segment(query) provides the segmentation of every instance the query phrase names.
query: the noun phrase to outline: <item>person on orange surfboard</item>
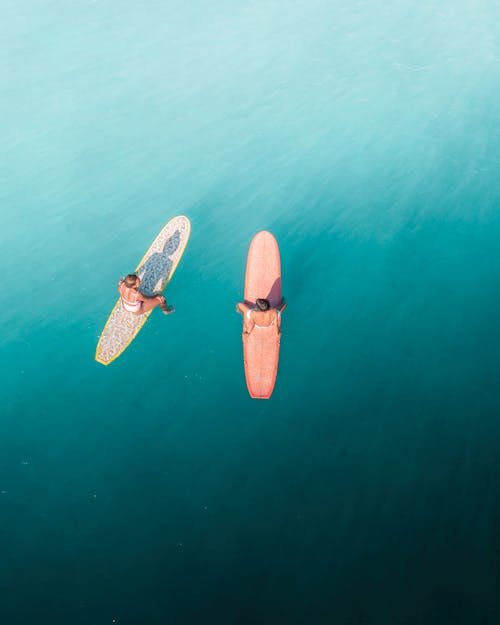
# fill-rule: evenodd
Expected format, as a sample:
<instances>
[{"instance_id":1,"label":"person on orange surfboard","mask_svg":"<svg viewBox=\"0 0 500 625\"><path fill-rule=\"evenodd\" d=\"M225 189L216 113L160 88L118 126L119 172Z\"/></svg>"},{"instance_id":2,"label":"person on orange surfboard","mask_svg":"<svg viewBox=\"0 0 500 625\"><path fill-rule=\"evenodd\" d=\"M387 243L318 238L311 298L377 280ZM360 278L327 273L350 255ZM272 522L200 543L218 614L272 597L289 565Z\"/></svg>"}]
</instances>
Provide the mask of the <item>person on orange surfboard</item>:
<instances>
[{"instance_id":1,"label":"person on orange surfboard","mask_svg":"<svg viewBox=\"0 0 500 625\"><path fill-rule=\"evenodd\" d=\"M269 327L275 325L278 335L280 335L281 315L287 305L283 299L280 306L276 308L272 308L268 300L259 297L256 301L256 307L251 307L243 302L239 302L236 307L236 311L244 315L244 325L243 334L249 335L255 327Z\"/></svg>"},{"instance_id":2,"label":"person on orange surfboard","mask_svg":"<svg viewBox=\"0 0 500 625\"><path fill-rule=\"evenodd\" d=\"M118 290L121 296L123 308L127 311L136 315L140 315L155 308L155 307L160 306L164 314L169 314L174 311L174 307L168 307L164 295L158 295L151 297L146 296L139 291L141 280L136 274L128 274L125 278L121 278L118 284Z\"/></svg>"}]
</instances>

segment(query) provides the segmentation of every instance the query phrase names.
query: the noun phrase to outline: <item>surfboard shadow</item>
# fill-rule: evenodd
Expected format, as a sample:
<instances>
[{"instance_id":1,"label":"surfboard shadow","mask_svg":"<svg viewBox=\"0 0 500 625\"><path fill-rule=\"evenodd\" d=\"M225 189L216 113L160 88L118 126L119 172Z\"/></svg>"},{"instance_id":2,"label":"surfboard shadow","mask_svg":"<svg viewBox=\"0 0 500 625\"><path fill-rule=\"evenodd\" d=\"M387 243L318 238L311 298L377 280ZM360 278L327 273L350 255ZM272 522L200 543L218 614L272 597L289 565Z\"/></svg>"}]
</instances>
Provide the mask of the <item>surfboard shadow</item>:
<instances>
[{"instance_id":1,"label":"surfboard shadow","mask_svg":"<svg viewBox=\"0 0 500 625\"><path fill-rule=\"evenodd\" d=\"M280 305L281 301L280 292L281 294L281 276L275 280L275 281L271 289L267 295L266 299L270 302L271 306L276 307Z\"/></svg>"},{"instance_id":2,"label":"surfboard shadow","mask_svg":"<svg viewBox=\"0 0 500 625\"><path fill-rule=\"evenodd\" d=\"M141 285L140 289L142 293L147 296L151 296L158 293L170 274L173 264L172 256L180 245L181 238L179 230L176 230L169 239L167 239L161 252L157 252L151 255L141 267L136 271L141 279Z\"/></svg>"},{"instance_id":3,"label":"surfboard shadow","mask_svg":"<svg viewBox=\"0 0 500 625\"><path fill-rule=\"evenodd\" d=\"M260 297L267 299L272 307L278 307L281 303L281 299L280 295L281 291L281 277L276 279L267 295L261 294ZM246 305L254 308L256 304L255 301L244 300Z\"/></svg>"}]
</instances>

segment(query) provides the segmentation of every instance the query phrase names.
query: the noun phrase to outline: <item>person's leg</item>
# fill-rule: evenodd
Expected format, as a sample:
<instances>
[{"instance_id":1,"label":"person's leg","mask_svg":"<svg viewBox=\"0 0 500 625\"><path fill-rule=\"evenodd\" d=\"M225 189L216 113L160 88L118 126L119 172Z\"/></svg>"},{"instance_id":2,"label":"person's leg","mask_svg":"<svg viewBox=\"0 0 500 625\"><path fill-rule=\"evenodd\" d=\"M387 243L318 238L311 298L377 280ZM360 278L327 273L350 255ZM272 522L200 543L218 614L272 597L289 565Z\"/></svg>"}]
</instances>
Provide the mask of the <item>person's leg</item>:
<instances>
[{"instance_id":1,"label":"person's leg","mask_svg":"<svg viewBox=\"0 0 500 625\"><path fill-rule=\"evenodd\" d=\"M139 314L142 314L151 310L158 306L160 306L163 312L166 314L173 312L173 308L168 307L165 299L163 295L159 295L154 297L144 300L141 307Z\"/></svg>"}]
</instances>

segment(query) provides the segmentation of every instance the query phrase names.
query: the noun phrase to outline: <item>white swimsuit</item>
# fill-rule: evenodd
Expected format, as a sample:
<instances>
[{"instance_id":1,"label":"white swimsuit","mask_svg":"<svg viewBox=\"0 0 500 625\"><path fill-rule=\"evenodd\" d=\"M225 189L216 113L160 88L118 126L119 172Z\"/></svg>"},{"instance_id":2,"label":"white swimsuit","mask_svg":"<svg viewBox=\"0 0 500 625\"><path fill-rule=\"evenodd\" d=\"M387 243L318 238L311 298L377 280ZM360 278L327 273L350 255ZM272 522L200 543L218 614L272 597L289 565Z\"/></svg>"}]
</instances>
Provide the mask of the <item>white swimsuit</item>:
<instances>
[{"instance_id":1,"label":"white swimsuit","mask_svg":"<svg viewBox=\"0 0 500 625\"><path fill-rule=\"evenodd\" d=\"M140 310L142 305L142 301L137 301L134 303L129 302L123 299L123 297L122 296L122 301L123 307L126 311L131 312L136 312Z\"/></svg>"}]
</instances>

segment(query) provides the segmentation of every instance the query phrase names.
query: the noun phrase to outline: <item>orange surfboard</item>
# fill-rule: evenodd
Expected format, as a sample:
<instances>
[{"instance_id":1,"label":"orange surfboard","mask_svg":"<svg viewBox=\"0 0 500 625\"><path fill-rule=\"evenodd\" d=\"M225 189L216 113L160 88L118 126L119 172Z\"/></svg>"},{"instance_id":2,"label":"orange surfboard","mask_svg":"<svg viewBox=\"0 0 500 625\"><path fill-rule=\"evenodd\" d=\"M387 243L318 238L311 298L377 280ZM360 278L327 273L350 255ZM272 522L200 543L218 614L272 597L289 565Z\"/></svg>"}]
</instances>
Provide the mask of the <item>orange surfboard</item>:
<instances>
[{"instance_id":1,"label":"orange surfboard","mask_svg":"<svg viewBox=\"0 0 500 625\"><path fill-rule=\"evenodd\" d=\"M281 271L279 247L275 238L270 232L262 231L254 236L249 248L246 269L244 299L248 306L255 307L257 298L268 299L272 307L278 307L281 302ZM280 345L280 336L277 331L277 326L274 324L266 329L255 326L249 335L243 334L244 365L246 381L249 393L252 398L268 399L273 391L277 375Z\"/></svg>"}]
</instances>

